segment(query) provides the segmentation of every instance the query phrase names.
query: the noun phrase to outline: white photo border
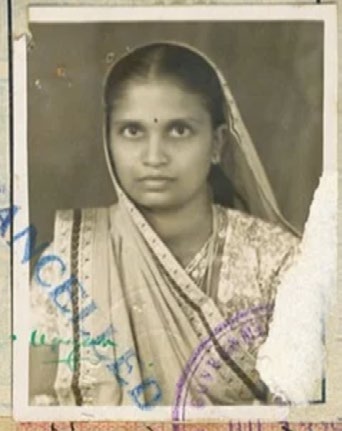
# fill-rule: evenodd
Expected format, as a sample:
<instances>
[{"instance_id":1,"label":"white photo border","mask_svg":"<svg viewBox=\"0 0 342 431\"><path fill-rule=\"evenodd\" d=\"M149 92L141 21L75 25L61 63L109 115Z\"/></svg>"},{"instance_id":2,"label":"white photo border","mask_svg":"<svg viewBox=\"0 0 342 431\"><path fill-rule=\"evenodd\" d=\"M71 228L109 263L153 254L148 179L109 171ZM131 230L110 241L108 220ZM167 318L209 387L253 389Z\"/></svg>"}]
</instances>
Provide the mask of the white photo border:
<instances>
[{"instance_id":1,"label":"white photo border","mask_svg":"<svg viewBox=\"0 0 342 431\"><path fill-rule=\"evenodd\" d=\"M324 64L323 143L323 171L337 172L337 34L336 7L332 5L273 5L268 5L150 6L36 6L28 8L28 23L97 23L101 22L186 21L304 21L320 21L324 23ZM74 406L42 407L30 406L28 398L29 360L29 266L21 264L22 245L14 244L13 251L13 310L13 328L17 338L13 351L13 403L14 419L22 421L40 421L111 420L172 421L172 406L164 407L156 407L151 410L141 410L137 407L123 406L96 407L88 406ZM14 203L21 208L14 221L14 233L29 225L27 158L27 52L28 37L24 35L14 42L14 183ZM329 391L325 405L280 407L270 406L223 406L205 407L201 409L187 407L187 420L206 421L220 420L263 421L271 422L287 420L291 411L296 410L299 419L305 421L308 410L315 409L322 412L321 417L325 421L324 412L334 400L329 400Z\"/></svg>"}]
</instances>

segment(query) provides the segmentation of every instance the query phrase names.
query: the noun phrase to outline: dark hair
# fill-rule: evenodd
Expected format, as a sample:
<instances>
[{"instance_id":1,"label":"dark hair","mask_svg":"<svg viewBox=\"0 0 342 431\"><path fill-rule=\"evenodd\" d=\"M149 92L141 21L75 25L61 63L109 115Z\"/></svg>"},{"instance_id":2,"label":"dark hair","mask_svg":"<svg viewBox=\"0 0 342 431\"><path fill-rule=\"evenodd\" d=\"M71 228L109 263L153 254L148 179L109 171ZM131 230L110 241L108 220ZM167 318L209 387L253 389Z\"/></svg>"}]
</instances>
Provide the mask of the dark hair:
<instances>
[{"instance_id":1,"label":"dark hair","mask_svg":"<svg viewBox=\"0 0 342 431\"><path fill-rule=\"evenodd\" d=\"M167 43L155 43L150 45L138 48L125 56L115 64L108 76L104 92L105 104L107 110L110 114L114 101L120 97L122 93L130 82L142 79L146 80L160 78L171 78L177 81L186 89L201 96L210 114L213 126L216 127L225 122L224 109L224 98L221 87L216 73L207 61L190 49L180 46Z\"/></svg>"},{"instance_id":2,"label":"dark hair","mask_svg":"<svg viewBox=\"0 0 342 431\"><path fill-rule=\"evenodd\" d=\"M228 121L225 115L226 102L218 75L211 65L200 55L186 47L170 43L154 43L134 50L115 63L108 75L104 90L104 101L106 112L106 132L108 137L109 131L110 115L114 104L122 95L127 87L132 81L162 78L170 78L175 80L187 90L200 96L208 110L214 128ZM234 188L232 183L226 176L219 165L212 165L208 180L211 185L214 201L225 206L234 206L234 199L237 198L244 204Z\"/></svg>"}]
</instances>

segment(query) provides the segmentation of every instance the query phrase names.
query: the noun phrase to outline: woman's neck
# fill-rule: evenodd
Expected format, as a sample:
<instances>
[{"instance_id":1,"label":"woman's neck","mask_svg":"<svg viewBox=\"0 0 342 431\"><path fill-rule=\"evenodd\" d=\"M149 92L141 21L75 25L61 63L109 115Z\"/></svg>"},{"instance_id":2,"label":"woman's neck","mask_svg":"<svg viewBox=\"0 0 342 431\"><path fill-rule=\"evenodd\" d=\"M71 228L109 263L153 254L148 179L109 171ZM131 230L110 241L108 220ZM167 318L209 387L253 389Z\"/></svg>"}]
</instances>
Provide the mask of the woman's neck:
<instances>
[{"instance_id":1,"label":"woman's neck","mask_svg":"<svg viewBox=\"0 0 342 431\"><path fill-rule=\"evenodd\" d=\"M185 266L189 263L195 254L199 251L210 235L212 231L212 203L210 195L207 191L187 202L185 206L164 210L154 210L143 208L141 210L146 219L157 233L170 250L182 265Z\"/></svg>"}]
</instances>

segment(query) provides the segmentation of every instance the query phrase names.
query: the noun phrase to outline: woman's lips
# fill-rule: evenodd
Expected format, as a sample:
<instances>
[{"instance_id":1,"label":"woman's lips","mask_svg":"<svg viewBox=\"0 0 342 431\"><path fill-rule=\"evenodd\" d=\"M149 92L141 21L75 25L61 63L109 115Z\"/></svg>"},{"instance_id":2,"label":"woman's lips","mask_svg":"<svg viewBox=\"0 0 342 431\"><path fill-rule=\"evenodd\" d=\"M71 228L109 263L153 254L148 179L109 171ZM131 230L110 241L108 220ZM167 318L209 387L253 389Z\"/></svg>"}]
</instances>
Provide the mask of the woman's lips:
<instances>
[{"instance_id":1,"label":"woman's lips","mask_svg":"<svg viewBox=\"0 0 342 431\"><path fill-rule=\"evenodd\" d=\"M153 189L161 189L166 187L167 185L175 180L173 177L163 176L146 176L138 179L139 182L143 184L146 188Z\"/></svg>"}]
</instances>

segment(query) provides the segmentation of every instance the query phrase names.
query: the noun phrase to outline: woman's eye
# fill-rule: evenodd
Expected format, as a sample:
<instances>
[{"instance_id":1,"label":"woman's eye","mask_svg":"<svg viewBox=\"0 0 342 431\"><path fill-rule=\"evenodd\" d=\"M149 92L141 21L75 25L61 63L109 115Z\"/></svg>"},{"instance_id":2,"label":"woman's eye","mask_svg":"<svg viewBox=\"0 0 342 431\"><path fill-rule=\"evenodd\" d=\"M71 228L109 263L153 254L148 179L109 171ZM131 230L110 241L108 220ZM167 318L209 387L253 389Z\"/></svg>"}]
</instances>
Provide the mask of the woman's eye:
<instances>
[{"instance_id":1,"label":"woman's eye","mask_svg":"<svg viewBox=\"0 0 342 431\"><path fill-rule=\"evenodd\" d=\"M176 124L171 127L169 133L171 137L178 138L182 138L190 136L192 131L190 127L185 124L183 124L179 123L181 124Z\"/></svg>"},{"instance_id":2,"label":"woman's eye","mask_svg":"<svg viewBox=\"0 0 342 431\"><path fill-rule=\"evenodd\" d=\"M143 130L137 125L127 125L120 130L120 133L123 137L131 139L135 139L139 138L143 136Z\"/></svg>"}]
</instances>

